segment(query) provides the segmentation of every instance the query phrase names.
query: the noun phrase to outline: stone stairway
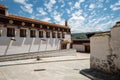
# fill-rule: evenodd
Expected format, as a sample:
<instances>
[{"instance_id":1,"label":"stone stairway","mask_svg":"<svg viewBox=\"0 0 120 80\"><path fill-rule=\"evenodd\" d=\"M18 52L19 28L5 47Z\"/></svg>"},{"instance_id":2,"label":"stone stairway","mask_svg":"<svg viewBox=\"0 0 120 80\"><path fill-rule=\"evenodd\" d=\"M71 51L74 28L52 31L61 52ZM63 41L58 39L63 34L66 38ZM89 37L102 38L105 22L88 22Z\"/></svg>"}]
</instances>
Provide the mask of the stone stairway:
<instances>
[{"instance_id":1,"label":"stone stairway","mask_svg":"<svg viewBox=\"0 0 120 80\"><path fill-rule=\"evenodd\" d=\"M26 59L30 59L37 58L38 55L40 58L51 57L64 56L75 56L75 54L76 50L72 49L66 49L64 50L60 50L48 51L44 51L32 53L26 53L18 54L6 55L0 56L0 62L7 61L21 60Z\"/></svg>"}]
</instances>

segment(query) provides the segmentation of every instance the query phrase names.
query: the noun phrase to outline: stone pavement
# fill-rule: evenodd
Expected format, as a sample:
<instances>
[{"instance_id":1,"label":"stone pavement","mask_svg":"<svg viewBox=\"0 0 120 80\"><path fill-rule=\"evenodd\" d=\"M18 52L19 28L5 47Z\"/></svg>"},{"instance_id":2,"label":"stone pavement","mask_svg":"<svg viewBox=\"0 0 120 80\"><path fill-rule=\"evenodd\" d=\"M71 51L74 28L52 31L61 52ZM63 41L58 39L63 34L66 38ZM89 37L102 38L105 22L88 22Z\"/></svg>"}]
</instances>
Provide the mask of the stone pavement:
<instances>
[{"instance_id":1,"label":"stone pavement","mask_svg":"<svg viewBox=\"0 0 120 80\"><path fill-rule=\"evenodd\" d=\"M89 63L90 54L80 53L76 53L76 56L65 56L55 57L43 58L42 57L40 61L35 60L37 59L20 60L16 61L0 62L0 80L91 80L86 77L80 74L80 70L84 69L89 68L89 65L90 61Z\"/></svg>"}]
</instances>

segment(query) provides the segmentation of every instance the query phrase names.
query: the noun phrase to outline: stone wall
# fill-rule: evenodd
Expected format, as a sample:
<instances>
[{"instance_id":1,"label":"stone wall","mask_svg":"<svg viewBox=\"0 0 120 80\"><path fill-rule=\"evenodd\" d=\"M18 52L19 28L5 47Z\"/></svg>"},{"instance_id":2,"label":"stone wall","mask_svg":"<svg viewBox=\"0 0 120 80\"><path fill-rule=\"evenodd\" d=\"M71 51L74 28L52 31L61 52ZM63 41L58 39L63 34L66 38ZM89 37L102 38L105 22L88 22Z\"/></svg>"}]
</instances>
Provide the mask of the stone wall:
<instances>
[{"instance_id":1,"label":"stone wall","mask_svg":"<svg viewBox=\"0 0 120 80\"><path fill-rule=\"evenodd\" d=\"M113 27L110 32L97 34L94 36L90 38L91 43L90 44L91 48L91 52L90 65L91 68L97 69L105 72L115 74L113 73L120 74L120 26L116 26L118 27Z\"/></svg>"}]
</instances>

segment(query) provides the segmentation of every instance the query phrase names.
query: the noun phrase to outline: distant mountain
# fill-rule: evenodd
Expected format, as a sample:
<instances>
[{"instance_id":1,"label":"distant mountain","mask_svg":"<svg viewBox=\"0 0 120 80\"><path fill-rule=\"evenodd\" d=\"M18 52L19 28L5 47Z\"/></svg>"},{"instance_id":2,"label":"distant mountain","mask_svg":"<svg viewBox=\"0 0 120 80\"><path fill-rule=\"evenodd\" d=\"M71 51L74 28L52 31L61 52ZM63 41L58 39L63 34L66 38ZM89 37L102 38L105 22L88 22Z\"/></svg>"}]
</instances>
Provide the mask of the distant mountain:
<instances>
[{"instance_id":1,"label":"distant mountain","mask_svg":"<svg viewBox=\"0 0 120 80\"><path fill-rule=\"evenodd\" d=\"M73 33L72 35L72 39L89 39L93 34L94 36L95 32L89 33L90 32L86 33Z\"/></svg>"}]
</instances>

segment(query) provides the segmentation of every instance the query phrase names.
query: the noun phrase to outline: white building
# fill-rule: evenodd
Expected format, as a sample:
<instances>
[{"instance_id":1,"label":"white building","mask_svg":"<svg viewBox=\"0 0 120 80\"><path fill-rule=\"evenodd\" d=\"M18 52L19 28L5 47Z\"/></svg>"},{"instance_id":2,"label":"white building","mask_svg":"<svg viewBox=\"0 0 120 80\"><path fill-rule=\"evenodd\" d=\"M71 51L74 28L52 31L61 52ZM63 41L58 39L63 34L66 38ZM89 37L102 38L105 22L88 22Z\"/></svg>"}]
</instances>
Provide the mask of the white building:
<instances>
[{"instance_id":1,"label":"white building","mask_svg":"<svg viewBox=\"0 0 120 80\"><path fill-rule=\"evenodd\" d=\"M78 52L83 52L90 53L90 40L88 39L72 39L72 48L76 50Z\"/></svg>"},{"instance_id":2,"label":"white building","mask_svg":"<svg viewBox=\"0 0 120 80\"><path fill-rule=\"evenodd\" d=\"M97 34L90 38L91 53L90 64L91 68L100 70L105 72L115 74L113 73L120 74L120 22L117 22L115 26L112 28L111 28L110 32L101 33Z\"/></svg>"},{"instance_id":3,"label":"white building","mask_svg":"<svg viewBox=\"0 0 120 80\"><path fill-rule=\"evenodd\" d=\"M19 16L13 15L8 14L7 12L8 8L7 9L4 5L0 5L0 55L4 55L17 54L24 53L37 52L44 51L55 50L68 49L70 48L71 40L71 34L70 29L67 25L67 22L65 26L63 26L56 24L41 21L32 19Z\"/></svg>"}]
</instances>

